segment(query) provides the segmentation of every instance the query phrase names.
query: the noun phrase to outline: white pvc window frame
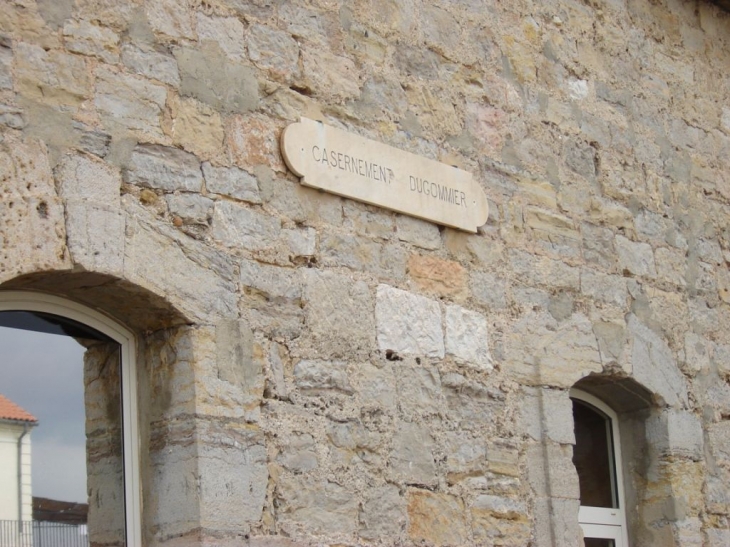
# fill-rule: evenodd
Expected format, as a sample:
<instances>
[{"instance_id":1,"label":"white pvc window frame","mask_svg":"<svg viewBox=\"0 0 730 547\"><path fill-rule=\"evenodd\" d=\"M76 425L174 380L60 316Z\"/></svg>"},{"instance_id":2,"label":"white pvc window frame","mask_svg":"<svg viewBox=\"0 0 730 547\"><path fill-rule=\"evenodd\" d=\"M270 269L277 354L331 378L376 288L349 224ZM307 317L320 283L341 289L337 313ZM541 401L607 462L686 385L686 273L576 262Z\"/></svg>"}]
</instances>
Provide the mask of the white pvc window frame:
<instances>
[{"instance_id":1,"label":"white pvc window frame","mask_svg":"<svg viewBox=\"0 0 730 547\"><path fill-rule=\"evenodd\" d=\"M138 422L136 361L136 343L133 333L109 317L80 304L56 296L24 291L0 291L0 311L21 311L49 313L79 322L104 334L119 344L121 353L122 416L125 506L125 529L127 545L142 546L141 521L141 503Z\"/></svg>"},{"instance_id":2,"label":"white pvc window frame","mask_svg":"<svg viewBox=\"0 0 730 547\"><path fill-rule=\"evenodd\" d=\"M629 547L628 534L626 522L625 502L618 417L615 411L598 398L581 390L573 388L569 391L571 398L588 404L607 416L610 422L611 445L613 452L610 459L613 463L611 477L615 482L616 508L607 508L586 506L580 505L578 519L585 538L608 539L614 540L615 547Z\"/></svg>"}]
</instances>

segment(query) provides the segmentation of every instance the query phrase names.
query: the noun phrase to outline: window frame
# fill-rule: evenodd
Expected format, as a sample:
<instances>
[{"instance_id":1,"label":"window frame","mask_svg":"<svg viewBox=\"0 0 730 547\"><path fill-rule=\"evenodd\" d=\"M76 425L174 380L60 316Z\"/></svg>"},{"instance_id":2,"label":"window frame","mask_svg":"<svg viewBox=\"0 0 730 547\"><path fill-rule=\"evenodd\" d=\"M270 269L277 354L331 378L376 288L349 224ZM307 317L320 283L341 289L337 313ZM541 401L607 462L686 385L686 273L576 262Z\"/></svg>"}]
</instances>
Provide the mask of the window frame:
<instances>
[{"instance_id":1,"label":"window frame","mask_svg":"<svg viewBox=\"0 0 730 547\"><path fill-rule=\"evenodd\" d=\"M585 538L608 539L614 539L616 547L629 547L626 512L619 426L618 414L600 399L586 392L576 388L572 388L569 394L570 398L586 403L607 416L610 422L613 469L611 474L615 482L615 492L618 508L607 508L586 506L580 505L578 519Z\"/></svg>"},{"instance_id":2,"label":"window frame","mask_svg":"<svg viewBox=\"0 0 730 547\"><path fill-rule=\"evenodd\" d=\"M124 503L126 544L131 545L142 545L141 522L141 504L138 413L137 393L136 340L133 333L106 315L78 303L48 294L23 291L0 291L0 311L22 311L50 313L82 323L101 332L119 344L121 356L121 384L124 473Z\"/></svg>"}]
</instances>

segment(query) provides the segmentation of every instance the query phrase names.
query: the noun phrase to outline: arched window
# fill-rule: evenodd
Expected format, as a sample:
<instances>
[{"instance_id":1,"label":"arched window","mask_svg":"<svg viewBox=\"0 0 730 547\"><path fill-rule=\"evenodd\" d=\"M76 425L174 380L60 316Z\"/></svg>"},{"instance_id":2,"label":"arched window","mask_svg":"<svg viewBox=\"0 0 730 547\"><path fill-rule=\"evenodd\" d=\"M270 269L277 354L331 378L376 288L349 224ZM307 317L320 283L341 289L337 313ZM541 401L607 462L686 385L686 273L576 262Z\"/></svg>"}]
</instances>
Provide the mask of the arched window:
<instances>
[{"instance_id":1,"label":"arched window","mask_svg":"<svg viewBox=\"0 0 730 547\"><path fill-rule=\"evenodd\" d=\"M141 503L139 469L139 449L136 388L137 384L135 360L136 351L134 335L127 329L103 314L68 300L44 294L19 291L1 291L0 296L0 322L2 326L70 336L87 347L85 360L87 367L95 363L99 365L99 374L105 378L113 375L114 381L106 382L117 392L113 394L114 401L95 400L102 413L116 414L112 409L103 409L105 403L118 409L118 425L107 428L115 434L106 434L103 421L94 423L90 382L86 384L87 478L90 482L89 488L92 493L104 478L112 474L111 467L115 466L121 471L118 475L121 483L113 487L109 497L122 497L114 506L115 516L103 512L108 509L98 499L90 501L98 506L97 522L116 521L120 523L118 531L102 531L99 543L110 545L141 545ZM104 444L119 446L118 463L111 464L103 449ZM103 497L103 487L97 489L98 497Z\"/></svg>"},{"instance_id":2,"label":"arched window","mask_svg":"<svg viewBox=\"0 0 730 547\"><path fill-rule=\"evenodd\" d=\"M573 462L578 473L580 488L580 499L579 522L583 531L585 547L628 547L622 469L620 457L621 453L618 426L618 415L599 399L587 393L573 388L570 393L573 404L573 412L576 443L574 447Z\"/></svg>"}]
</instances>

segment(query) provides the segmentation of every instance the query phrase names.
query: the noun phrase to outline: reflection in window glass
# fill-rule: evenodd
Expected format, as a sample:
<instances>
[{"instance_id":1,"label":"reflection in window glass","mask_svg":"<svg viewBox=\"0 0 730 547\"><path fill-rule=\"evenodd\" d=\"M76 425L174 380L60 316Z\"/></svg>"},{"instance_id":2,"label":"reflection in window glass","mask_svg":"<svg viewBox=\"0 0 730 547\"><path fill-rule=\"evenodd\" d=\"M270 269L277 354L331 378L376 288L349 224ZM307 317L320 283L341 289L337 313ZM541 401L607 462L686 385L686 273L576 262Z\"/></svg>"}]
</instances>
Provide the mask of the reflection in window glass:
<instances>
[{"instance_id":1,"label":"reflection in window glass","mask_svg":"<svg viewBox=\"0 0 730 547\"><path fill-rule=\"evenodd\" d=\"M32 432L32 485L34 501L34 521L62 521L72 505L79 530L88 531L90 544L108 547L125 546L124 489L121 399L120 347L103 334L78 323L54 315L26 312L0 311L0 354L2 358L3 379L0 391L37 417L40 423ZM34 533L40 542L46 526L40 526L35 522Z\"/></svg>"},{"instance_id":2,"label":"reflection in window glass","mask_svg":"<svg viewBox=\"0 0 730 547\"><path fill-rule=\"evenodd\" d=\"M613 464L613 449L611 441L611 422L609 418L599 411L586 403L573 399L573 411L576 442L573 454L573 462L579 475L581 506L612 508L617 508Z\"/></svg>"},{"instance_id":3,"label":"reflection in window glass","mask_svg":"<svg viewBox=\"0 0 730 547\"><path fill-rule=\"evenodd\" d=\"M611 539L585 538L584 543L585 547L615 547L615 542Z\"/></svg>"}]
</instances>

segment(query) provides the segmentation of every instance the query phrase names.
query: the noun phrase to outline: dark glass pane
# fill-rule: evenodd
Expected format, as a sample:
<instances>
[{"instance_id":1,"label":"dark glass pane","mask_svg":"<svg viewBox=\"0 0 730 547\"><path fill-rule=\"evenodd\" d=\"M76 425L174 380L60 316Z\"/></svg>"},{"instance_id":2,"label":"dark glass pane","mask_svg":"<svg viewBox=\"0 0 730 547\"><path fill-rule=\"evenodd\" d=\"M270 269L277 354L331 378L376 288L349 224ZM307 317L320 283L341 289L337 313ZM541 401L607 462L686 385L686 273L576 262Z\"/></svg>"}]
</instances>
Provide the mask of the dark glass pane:
<instances>
[{"instance_id":1,"label":"dark glass pane","mask_svg":"<svg viewBox=\"0 0 730 547\"><path fill-rule=\"evenodd\" d=\"M611 440L610 419L589 405L577 400L573 400L573 410L576 441L573 454L573 462L579 475L581 505L588 506L610 508L615 507L615 489Z\"/></svg>"},{"instance_id":2,"label":"dark glass pane","mask_svg":"<svg viewBox=\"0 0 730 547\"><path fill-rule=\"evenodd\" d=\"M585 538L584 543L585 547L615 547L614 539L605 539L589 538Z\"/></svg>"}]
</instances>

